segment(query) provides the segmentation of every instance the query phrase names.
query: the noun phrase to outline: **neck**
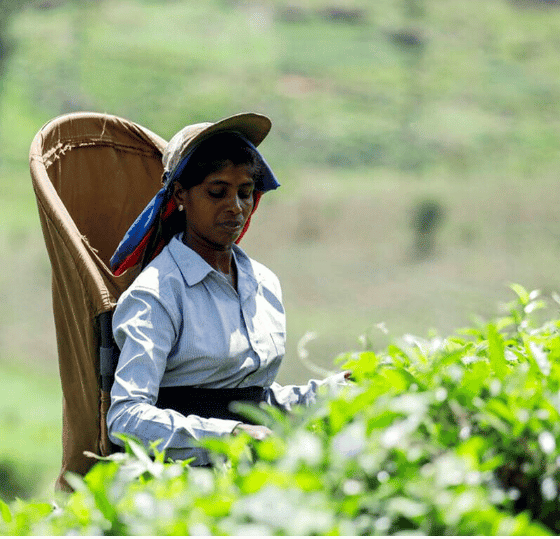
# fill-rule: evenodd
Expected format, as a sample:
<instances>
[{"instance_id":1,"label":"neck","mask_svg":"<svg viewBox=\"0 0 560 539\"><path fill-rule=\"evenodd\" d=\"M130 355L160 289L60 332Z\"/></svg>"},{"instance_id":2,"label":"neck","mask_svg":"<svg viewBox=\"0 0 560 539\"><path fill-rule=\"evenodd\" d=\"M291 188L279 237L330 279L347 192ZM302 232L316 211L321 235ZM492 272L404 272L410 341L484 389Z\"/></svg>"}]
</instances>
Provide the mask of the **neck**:
<instances>
[{"instance_id":1,"label":"neck","mask_svg":"<svg viewBox=\"0 0 560 539\"><path fill-rule=\"evenodd\" d=\"M183 236L183 243L195 251L212 267L216 270L227 275L233 274L233 251L232 246L222 247L220 246L210 245L205 242L196 241L185 233Z\"/></svg>"}]
</instances>

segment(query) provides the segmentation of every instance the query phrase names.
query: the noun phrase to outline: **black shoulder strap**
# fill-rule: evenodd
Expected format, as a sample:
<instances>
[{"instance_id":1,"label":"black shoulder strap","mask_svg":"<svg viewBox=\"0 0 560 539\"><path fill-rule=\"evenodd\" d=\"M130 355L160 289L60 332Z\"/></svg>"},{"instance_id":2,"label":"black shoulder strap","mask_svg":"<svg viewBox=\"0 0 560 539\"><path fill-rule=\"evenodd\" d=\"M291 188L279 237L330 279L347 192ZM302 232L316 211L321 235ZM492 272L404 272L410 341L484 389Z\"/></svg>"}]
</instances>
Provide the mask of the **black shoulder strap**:
<instances>
[{"instance_id":1,"label":"black shoulder strap","mask_svg":"<svg viewBox=\"0 0 560 539\"><path fill-rule=\"evenodd\" d=\"M100 365L101 387L102 391L110 392L114 381L114 377L119 355L119 350L113 339L112 328L112 311L108 311L100 314L98 318L99 324L100 346L99 354L100 358Z\"/></svg>"}]
</instances>

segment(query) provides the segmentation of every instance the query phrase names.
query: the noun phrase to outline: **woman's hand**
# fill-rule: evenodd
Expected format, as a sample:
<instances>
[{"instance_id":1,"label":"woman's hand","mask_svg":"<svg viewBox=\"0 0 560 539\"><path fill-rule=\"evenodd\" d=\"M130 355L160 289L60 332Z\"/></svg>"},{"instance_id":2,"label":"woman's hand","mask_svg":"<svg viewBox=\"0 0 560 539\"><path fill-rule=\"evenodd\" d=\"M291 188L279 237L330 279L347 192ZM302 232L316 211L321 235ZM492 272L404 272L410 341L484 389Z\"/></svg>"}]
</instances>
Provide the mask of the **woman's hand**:
<instances>
[{"instance_id":1,"label":"woman's hand","mask_svg":"<svg viewBox=\"0 0 560 539\"><path fill-rule=\"evenodd\" d=\"M260 425L256 425L244 424L243 423L236 426L232 431L232 435L235 436L241 432L245 432L255 440L262 440L266 438L272 434L272 431L268 427Z\"/></svg>"}]
</instances>

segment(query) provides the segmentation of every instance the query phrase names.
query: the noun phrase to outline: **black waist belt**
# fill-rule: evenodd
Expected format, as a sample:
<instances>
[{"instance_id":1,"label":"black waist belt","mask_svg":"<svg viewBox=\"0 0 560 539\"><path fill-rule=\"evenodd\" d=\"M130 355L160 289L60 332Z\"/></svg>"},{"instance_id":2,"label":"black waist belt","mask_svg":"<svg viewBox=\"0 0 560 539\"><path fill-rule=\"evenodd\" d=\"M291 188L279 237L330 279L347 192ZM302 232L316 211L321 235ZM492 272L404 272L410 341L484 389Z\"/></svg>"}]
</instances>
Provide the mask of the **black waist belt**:
<instances>
[{"instance_id":1,"label":"black waist belt","mask_svg":"<svg viewBox=\"0 0 560 539\"><path fill-rule=\"evenodd\" d=\"M246 423L252 423L248 419L230 410L230 403L235 402L253 403L257 404L264 401L265 395L265 388L254 386L243 388L226 388L212 389L183 386L176 387L160 387L156 406L161 409L170 408L186 416L191 414L206 418L213 418L237 420Z\"/></svg>"}]
</instances>

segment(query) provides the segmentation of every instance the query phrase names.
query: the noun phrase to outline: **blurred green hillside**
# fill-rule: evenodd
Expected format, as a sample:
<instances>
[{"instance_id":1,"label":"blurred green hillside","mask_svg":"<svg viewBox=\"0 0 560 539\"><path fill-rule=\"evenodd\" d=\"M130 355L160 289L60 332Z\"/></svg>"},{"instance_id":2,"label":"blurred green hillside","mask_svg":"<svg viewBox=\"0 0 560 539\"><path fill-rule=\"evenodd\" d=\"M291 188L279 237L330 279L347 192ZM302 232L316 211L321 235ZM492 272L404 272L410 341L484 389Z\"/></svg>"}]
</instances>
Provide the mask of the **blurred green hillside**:
<instances>
[{"instance_id":1,"label":"blurred green hillside","mask_svg":"<svg viewBox=\"0 0 560 539\"><path fill-rule=\"evenodd\" d=\"M266 145L267 156L278 167L317 167L411 169L428 177L435 173L458 177L500 172L505 177L533 177L555 167L558 130L559 17L556 8L530 9L506 0L469 1L407 0L364 1L210 0L205 2L88 0L82 1L42 1L16 16L12 28L14 49L8 83L17 93L19 114L25 113L27 123L69 111L88 109L109 111L135 120L168 138L187 122L207 121L241 110L253 110L271 115L275 128Z\"/></svg>"},{"instance_id":2,"label":"blurred green hillside","mask_svg":"<svg viewBox=\"0 0 560 539\"><path fill-rule=\"evenodd\" d=\"M17 370L32 394L35 386L28 368L53 383L46 402L57 403L57 361L50 301L50 275L28 171L28 150L34 134L53 116L79 110L106 112L126 117L168 138L187 123L210 121L247 109L269 115L274 127L261 149L283 185L281 190L265 198L243 243L247 252L273 269L282 280L288 317L289 347L280 382L301 382L312 374L297 358L296 343L308 331L317 331L317 339L309 344L310 360L328 370L337 354L359 346L358 338L376 348L404 332L424 334L433 328L443 334L470 321L473 315L493 316L500 301L510 299L506 285L512 281L553 294L558 288L560 241L558 173L560 168L560 9L557 2L490 0L329 0L151 0L46 0L26 3L10 20L10 54L0 97L0 251L4 268L0 280L0 368ZM0 406L0 419L20 412L27 402L15 382ZM59 441L40 441L42 451L58 459ZM56 468L58 460L46 467L43 457L27 457L48 471ZM36 431L22 432L21 444L26 446ZM13 452L13 444L0 445L0 452Z\"/></svg>"}]
</instances>

